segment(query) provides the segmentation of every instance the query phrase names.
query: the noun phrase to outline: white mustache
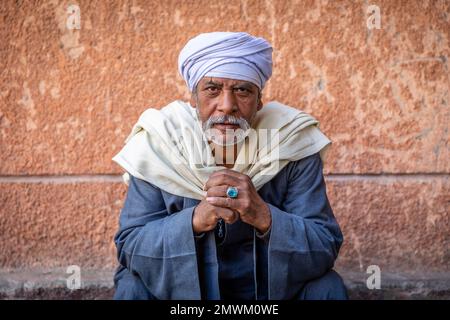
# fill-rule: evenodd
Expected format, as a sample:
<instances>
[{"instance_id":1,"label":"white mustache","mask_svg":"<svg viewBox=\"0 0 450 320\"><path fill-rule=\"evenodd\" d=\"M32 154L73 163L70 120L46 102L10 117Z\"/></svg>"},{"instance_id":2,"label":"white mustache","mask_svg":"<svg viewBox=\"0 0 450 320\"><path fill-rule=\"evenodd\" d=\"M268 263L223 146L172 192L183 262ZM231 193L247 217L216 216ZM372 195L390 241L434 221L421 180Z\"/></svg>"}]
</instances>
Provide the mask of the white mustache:
<instances>
[{"instance_id":1,"label":"white mustache","mask_svg":"<svg viewBox=\"0 0 450 320\"><path fill-rule=\"evenodd\" d=\"M247 136L250 125L246 119L242 118L238 118L234 116L228 115L224 115L222 116L213 116L208 119L202 126L206 136L208 140L212 140L215 144L224 146L229 145L235 144L243 140ZM219 133L216 129L212 128L214 124L222 124L224 123L231 124L240 126L230 135L229 131L227 135L217 134Z\"/></svg>"},{"instance_id":2,"label":"white mustache","mask_svg":"<svg viewBox=\"0 0 450 320\"><path fill-rule=\"evenodd\" d=\"M225 115L221 116L213 116L211 117L204 123L203 128L205 130L210 129L215 124L228 124L237 125L243 130L247 130L250 126L246 119L242 118L238 118L234 116L228 115Z\"/></svg>"}]
</instances>

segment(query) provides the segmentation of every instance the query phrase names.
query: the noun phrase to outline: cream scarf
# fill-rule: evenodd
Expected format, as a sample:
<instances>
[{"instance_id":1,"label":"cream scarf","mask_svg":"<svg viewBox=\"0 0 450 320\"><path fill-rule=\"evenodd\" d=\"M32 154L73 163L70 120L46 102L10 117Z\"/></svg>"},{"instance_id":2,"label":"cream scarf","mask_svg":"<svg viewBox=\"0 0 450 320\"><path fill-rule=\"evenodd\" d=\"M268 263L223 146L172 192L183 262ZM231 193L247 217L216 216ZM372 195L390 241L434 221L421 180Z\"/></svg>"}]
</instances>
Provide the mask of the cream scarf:
<instances>
[{"instance_id":1,"label":"cream scarf","mask_svg":"<svg viewBox=\"0 0 450 320\"><path fill-rule=\"evenodd\" d=\"M127 171L124 178L129 174L146 181L172 194L201 200L206 194L203 188L211 173L226 168L216 164L211 148L205 138L195 109L183 101L175 101L160 110L150 108L145 111L134 126L123 149L112 159ZM241 144L233 170L248 175L258 190L291 161L295 161L319 152L323 160L326 148L331 142L318 128L318 121L308 114L277 102L270 102L258 111L252 125L253 129L250 134ZM260 129L266 129L265 135L259 135Z\"/></svg>"}]
</instances>

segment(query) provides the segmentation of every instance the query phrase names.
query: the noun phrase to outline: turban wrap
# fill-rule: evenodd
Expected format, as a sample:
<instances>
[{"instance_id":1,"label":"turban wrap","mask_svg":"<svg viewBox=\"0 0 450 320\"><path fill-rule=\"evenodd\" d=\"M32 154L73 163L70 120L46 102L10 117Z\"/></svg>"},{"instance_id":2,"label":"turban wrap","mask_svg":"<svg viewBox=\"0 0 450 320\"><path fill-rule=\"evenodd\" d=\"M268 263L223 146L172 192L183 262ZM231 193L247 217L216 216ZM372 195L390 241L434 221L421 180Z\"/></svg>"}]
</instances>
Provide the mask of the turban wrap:
<instances>
[{"instance_id":1,"label":"turban wrap","mask_svg":"<svg viewBox=\"0 0 450 320\"><path fill-rule=\"evenodd\" d=\"M249 81L256 85L261 91L272 73L272 47L265 39L252 36L246 33L240 32L214 32L210 33L203 33L191 39L181 51L178 60L179 71L192 93L199 81L205 76L225 78Z\"/></svg>"}]
</instances>

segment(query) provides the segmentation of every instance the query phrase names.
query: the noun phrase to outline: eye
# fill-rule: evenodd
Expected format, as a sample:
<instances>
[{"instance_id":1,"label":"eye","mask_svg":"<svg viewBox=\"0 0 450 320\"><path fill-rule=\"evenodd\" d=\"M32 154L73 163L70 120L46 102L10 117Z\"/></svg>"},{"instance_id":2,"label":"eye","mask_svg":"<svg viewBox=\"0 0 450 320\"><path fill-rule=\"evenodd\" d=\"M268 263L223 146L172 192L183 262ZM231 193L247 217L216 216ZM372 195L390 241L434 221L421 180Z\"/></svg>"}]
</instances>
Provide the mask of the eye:
<instances>
[{"instance_id":1,"label":"eye","mask_svg":"<svg viewBox=\"0 0 450 320\"><path fill-rule=\"evenodd\" d=\"M205 90L210 93L215 93L219 91L219 88L217 87L207 87Z\"/></svg>"},{"instance_id":2,"label":"eye","mask_svg":"<svg viewBox=\"0 0 450 320\"><path fill-rule=\"evenodd\" d=\"M220 87L214 86L209 86L203 89L203 90L206 96L209 97L215 97L219 95L220 93Z\"/></svg>"},{"instance_id":3,"label":"eye","mask_svg":"<svg viewBox=\"0 0 450 320\"><path fill-rule=\"evenodd\" d=\"M234 92L238 94L240 96L248 96L253 92L249 89L244 87L236 87L235 89L234 87Z\"/></svg>"}]
</instances>

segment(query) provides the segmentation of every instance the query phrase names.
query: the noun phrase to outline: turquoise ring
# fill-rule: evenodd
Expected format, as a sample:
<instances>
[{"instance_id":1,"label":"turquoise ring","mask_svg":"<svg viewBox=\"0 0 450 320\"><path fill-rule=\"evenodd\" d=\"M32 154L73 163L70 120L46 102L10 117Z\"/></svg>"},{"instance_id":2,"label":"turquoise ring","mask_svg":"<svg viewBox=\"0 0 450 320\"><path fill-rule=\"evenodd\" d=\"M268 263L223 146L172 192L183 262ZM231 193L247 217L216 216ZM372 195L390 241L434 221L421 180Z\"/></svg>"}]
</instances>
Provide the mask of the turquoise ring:
<instances>
[{"instance_id":1,"label":"turquoise ring","mask_svg":"<svg viewBox=\"0 0 450 320\"><path fill-rule=\"evenodd\" d=\"M232 198L237 198L238 194L238 189L235 187L228 187L227 192L226 190L227 197Z\"/></svg>"}]
</instances>

